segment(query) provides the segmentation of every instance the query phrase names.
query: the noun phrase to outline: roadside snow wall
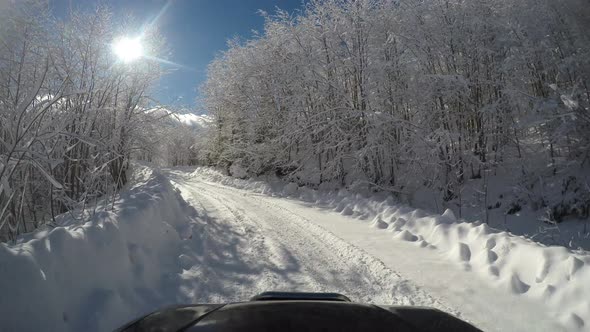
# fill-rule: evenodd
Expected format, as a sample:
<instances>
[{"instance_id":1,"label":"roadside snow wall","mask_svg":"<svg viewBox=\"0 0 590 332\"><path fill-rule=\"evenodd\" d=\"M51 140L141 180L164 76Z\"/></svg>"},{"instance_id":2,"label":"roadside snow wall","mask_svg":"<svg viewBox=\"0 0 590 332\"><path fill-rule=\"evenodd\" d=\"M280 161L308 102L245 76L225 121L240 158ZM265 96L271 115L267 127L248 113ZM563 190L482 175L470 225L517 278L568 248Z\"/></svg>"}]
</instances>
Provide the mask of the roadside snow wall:
<instances>
[{"instance_id":1,"label":"roadside snow wall","mask_svg":"<svg viewBox=\"0 0 590 332\"><path fill-rule=\"evenodd\" d=\"M16 245L0 244L0 331L107 331L118 327L129 319L162 306L176 302L178 289L175 285L175 278L181 269L178 260L182 229L188 224L192 209L185 203L166 178L157 172L141 166L134 172L135 182L122 193L113 210L98 212L86 223L77 222L66 216L61 224L70 225L30 234Z\"/></svg>"}]
</instances>

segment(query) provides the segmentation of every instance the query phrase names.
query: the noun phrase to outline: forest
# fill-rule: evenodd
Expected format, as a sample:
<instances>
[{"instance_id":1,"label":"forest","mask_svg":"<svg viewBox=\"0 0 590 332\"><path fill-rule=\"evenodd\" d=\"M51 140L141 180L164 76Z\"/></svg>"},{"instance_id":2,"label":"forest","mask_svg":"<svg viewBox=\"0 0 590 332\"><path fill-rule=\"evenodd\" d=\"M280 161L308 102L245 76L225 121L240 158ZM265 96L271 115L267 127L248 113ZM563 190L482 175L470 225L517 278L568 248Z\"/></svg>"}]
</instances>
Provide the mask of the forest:
<instances>
[{"instance_id":1,"label":"forest","mask_svg":"<svg viewBox=\"0 0 590 332\"><path fill-rule=\"evenodd\" d=\"M230 174L241 177L273 174L312 188L345 188L362 191L386 191L413 205L425 194L432 208L451 207L460 214L467 203L480 205L483 210L500 208L506 214L515 214L527 204L531 210L541 211L543 220L553 224L569 217L587 219L590 211L590 7L586 1L572 0L560 1L412 0L311 0L298 15L285 12L265 13L265 29L251 40L230 40L227 49L209 65L208 78L202 89L206 108L214 119L201 163L223 168Z\"/></svg>"}]
</instances>

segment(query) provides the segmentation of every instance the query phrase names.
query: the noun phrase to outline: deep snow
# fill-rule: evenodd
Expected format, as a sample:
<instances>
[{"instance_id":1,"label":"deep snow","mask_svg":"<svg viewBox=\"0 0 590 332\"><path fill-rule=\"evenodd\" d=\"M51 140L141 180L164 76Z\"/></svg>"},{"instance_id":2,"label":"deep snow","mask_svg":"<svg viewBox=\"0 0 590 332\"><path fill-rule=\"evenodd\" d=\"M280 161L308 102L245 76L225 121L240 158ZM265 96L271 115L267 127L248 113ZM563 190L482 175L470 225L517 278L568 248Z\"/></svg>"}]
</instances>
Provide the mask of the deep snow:
<instances>
[{"instance_id":1,"label":"deep snow","mask_svg":"<svg viewBox=\"0 0 590 332\"><path fill-rule=\"evenodd\" d=\"M0 331L106 331L133 317L162 305L178 302L178 293L176 275L182 270L177 259L181 249L182 240L181 231L191 222L192 208L185 204L164 176L147 168L141 167L135 172L134 184L122 193L113 211L98 211L87 223L79 223L64 215L61 224L69 225L36 232L25 237L16 245L0 244Z\"/></svg>"},{"instance_id":2,"label":"deep snow","mask_svg":"<svg viewBox=\"0 0 590 332\"><path fill-rule=\"evenodd\" d=\"M586 252L573 253L562 247L547 247L508 233L496 231L482 224L460 222L449 210L441 216L399 205L383 197L365 197L344 191L320 192L288 184L277 184L231 178L209 169L175 169L162 172L138 165L133 184L122 193L113 211L100 211L84 224L64 216L60 227L26 235L16 245L0 244L0 330L107 331L141 314L171 303L240 301L266 290L332 291L344 293L357 301L384 304L405 304L433 306L452 313L487 331L587 331L590 323L590 259Z\"/></svg>"}]
</instances>

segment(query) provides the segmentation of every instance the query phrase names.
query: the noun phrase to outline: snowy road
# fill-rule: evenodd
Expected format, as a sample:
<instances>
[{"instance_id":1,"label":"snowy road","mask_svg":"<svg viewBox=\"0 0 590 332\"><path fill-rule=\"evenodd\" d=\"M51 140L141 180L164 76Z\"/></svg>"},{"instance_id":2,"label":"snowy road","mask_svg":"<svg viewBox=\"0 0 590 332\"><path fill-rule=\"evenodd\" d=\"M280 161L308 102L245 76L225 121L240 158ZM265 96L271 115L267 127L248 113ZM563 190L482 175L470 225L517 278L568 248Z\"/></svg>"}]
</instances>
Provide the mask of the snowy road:
<instances>
[{"instance_id":1,"label":"snowy road","mask_svg":"<svg viewBox=\"0 0 590 332\"><path fill-rule=\"evenodd\" d=\"M525 297L511 294L486 283L473 272L448 260L435 250L418 247L405 241L393 240L387 231L372 228L351 218L295 200L266 196L213 183L180 171L169 171L168 176L198 213L203 224L194 223L193 228L206 227L206 229L192 229L185 234L202 234L196 251L200 258L198 263L193 259L195 248L188 248L182 275L184 293L188 302L215 302L245 299L259 292L270 290L327 291L343 293L354 300L380 304L405 304L437 307L469 321L486 331L559 331L564 329L554 323L550 316L556 316L541 304Z\"/></svg>"},{"instance_id":2,"label":"snowy road","mask_svg":"<svg viewBox=\"0 0 590 332\"><path fill-rule=\"evenodd\" d=\"M208 301L244 300L256 293L268 290L303 291L331 291L344 293L355 300L379 303L392 303L436 306L444 309L448 309L376 259L310 222L304 216L288 211L270 201L265 197L196 180L188 182L177 182L186 199L199 211L209 227L213 226L220 233L207 231L203 251L206 256L206 262L195 269L186 272L186 278L202 281L203 276L212 281L235 277L235 282L223 282L219 288L213 287L208 291L198 290L196 301L206 295Z\"/></svg>"}]
</instances>

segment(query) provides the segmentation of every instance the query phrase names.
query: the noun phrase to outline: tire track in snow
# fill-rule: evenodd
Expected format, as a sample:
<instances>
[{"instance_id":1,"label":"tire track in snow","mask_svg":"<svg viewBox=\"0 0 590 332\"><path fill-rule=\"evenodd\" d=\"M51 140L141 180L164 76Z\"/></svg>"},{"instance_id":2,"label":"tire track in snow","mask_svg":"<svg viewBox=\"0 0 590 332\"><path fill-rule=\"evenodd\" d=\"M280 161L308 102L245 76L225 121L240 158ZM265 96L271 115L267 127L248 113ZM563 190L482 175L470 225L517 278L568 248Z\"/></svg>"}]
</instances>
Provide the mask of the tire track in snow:
<instances>
[{"instance_id":1,"label":"tire track in snow","mask_svg":"<svg viewBox=\"0 0 590 332\"><path fill-rule=\"evenodd\" d=\"M259 196L249 195L235 189L186 178L183 182L177 184L193 195L200 205L204 201L216 207L215 215L210 216L229 224L244 228L245 254L251 261L266 260L271 263L261 270L259 275L253 277L255 286L250 285L247 290L239 291L243 295L269 290L336 291L350 296L353 300L378 304L411 305L418 305L435 307L458 315L457 311L451 309L386 266L382 262L356 247L344 241L297 213L272 203Z\"/></svg>"}]
</instances>

